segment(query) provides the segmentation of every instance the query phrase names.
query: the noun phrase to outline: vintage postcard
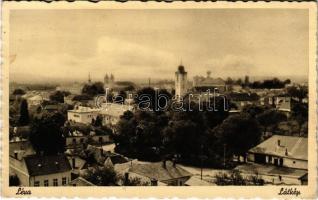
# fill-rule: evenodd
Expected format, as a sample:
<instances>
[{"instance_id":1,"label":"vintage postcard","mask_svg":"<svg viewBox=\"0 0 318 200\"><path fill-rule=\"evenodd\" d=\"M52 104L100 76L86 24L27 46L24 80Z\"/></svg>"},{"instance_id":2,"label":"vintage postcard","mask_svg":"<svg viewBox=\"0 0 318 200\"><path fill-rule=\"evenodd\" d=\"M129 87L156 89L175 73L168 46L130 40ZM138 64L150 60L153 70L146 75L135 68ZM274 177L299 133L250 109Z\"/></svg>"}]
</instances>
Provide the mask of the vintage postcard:
<instances>
[{"instance_id":1,"label":"vintage postcard","mask_svg":"<svg viewBox=\"0 0 318 200\"><path fill-rule=\"evenodd\" d=\"M176 2L172 3L156 2L101 2L97 3L83 2L4 2L2 8L2 95L2 190L5 197L142 197L273 198L283 199L300 198L315 198L317 189L317 153L316 136L317 118L316 114L317 88L316 56L317 10L316 3L264 2L235 3L217 2Z\"/></svg>"}]
</instances>

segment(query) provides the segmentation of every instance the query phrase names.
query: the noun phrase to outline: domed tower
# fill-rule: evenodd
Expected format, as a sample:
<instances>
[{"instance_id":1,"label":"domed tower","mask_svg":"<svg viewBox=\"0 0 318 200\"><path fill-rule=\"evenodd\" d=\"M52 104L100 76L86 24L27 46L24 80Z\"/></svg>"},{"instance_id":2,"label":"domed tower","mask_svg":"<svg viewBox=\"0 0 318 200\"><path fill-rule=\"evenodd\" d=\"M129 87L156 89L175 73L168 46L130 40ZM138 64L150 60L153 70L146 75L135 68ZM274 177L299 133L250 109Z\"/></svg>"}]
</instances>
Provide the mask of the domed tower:
<instances>
[{"instance_id":1,"label":"domed tower","mask_svg":"<svg viewBox=\"0 0 318 200\"><path fill-rule=\"evenodd\" d=\"M181 65L179 65L178 69L175 73L175 94L177 97L177 99L180 99L180 97L183 97L187 91L187 72L186 72L184 67L181 63Z\"/></svg>"}]
</instances>

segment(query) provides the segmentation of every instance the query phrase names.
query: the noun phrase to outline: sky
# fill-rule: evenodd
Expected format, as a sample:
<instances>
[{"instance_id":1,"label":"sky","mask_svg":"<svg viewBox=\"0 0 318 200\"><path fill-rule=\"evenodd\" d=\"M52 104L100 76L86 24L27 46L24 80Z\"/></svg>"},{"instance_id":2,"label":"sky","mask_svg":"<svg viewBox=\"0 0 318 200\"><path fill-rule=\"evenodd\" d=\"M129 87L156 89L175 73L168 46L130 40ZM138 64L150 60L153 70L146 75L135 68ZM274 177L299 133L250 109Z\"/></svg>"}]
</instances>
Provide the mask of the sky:
<instances>
[{"instance_id":1,"label":"sky","mask_svg":"<svg viewBox=\"0 0 318 200\"><path fill-rule=\"evenodd\" d=\"M15 10L10 13L10 80L18 81L23 80L47 80L51 79L68 80L86 80L89 72L93 80L101 80L106 73L112 73L117 80L148 79L174 79L174 73L181 61L190 77L197 75L206 75L206 71L211 71L211 77L248 76L308 76L308 10L294 9L189 9L123 10L55 10L51 10Z\"/></svg>"}]
</instances>

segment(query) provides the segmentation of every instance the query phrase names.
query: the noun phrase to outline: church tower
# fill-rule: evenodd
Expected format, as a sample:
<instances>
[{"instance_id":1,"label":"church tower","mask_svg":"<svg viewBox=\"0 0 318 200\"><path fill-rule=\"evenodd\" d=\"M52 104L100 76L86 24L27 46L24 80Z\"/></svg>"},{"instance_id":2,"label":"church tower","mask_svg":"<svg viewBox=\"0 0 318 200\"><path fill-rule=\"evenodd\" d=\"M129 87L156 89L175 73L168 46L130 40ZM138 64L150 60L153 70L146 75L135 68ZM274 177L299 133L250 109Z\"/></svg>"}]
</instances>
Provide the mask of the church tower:
<instances>
[{"instance_id":1,"label":"church tower","mask_svg":"<svg viewBox=\"0 0 318 200\"><path fill-rule=\"evenodd\" d=\"M104 76L104 85L107 85L109 82L109 78L107 74Z\"/></svg>"},{"instance_id":2,"label":"church tower","mask_svg":"<svg viewBox=\"0 0 318 200\"><path fill-rule=\"evenodd\" d=\"M179 99L185 95L187 91L187 72L185 70L184 66L181 64L180 64L177 71L175 73L175 94L177 98L178 99Z\"/></svg>"}]
</instances>

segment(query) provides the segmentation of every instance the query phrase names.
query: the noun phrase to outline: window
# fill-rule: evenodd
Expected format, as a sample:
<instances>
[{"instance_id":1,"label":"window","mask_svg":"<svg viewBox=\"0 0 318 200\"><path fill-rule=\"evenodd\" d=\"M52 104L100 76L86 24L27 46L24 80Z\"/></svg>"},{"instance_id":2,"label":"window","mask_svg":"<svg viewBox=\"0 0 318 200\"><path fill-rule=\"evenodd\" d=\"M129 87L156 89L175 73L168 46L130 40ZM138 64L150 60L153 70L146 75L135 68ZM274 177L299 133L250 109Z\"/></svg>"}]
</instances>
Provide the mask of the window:
<instances>
[{"instance_id":1,"label":"window","mask_svg":"<svg viewBox=\"0 0 318 200\"><path fill-rule=\"evenodd\" d=\"M48 180L44 180L44 185L45 187L49 186L49 181Z\"/></svg>"},{"instance_id":2,"label":"window","mask_svg":"<svg viewBox=\"0 0 318 200\"><path fill-rule=\"evenodd\" d=\"M63 177L62 180L62 185L66 185L67 180L66 177Z\"/></svg>"},{"instance_id":3,"label":"window","mask_svg":"<svg viewBox=\"0 0 318 200\"><path fill-rule=\"evenodd\" d=\"M58 179L53 179L53 186L58 186Z\"/></svg>"},{"instance_id":4,"label":"window","mask_svg":"<svg viewBox=\"0 0 318 200\"><path fill-rule=\"evenodd\" d=\"M73 144L76 144L76 139L74 137L72 140Z\"/></svg>"},{"instance_id":5,"label":"window","mask_svg":"<svg viewBox=\"0 0 318 200\"><path fill-rule=\"evenodd\" d=\"M39 181L35 181L34 184L35 187L39 187L40 186L40 182Z\"/></svg>"},{"instance_id":6,"label":"window","mask_svg":"<svg viewBox=\"0 0 318 200\"><path fill-rule=\"evenodd\" d=\"M272 163L272 156L268 156L268 162L271 163Z\"/></svg>"}]
</instances>

